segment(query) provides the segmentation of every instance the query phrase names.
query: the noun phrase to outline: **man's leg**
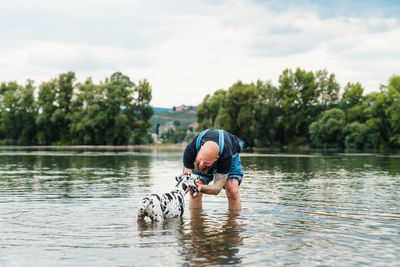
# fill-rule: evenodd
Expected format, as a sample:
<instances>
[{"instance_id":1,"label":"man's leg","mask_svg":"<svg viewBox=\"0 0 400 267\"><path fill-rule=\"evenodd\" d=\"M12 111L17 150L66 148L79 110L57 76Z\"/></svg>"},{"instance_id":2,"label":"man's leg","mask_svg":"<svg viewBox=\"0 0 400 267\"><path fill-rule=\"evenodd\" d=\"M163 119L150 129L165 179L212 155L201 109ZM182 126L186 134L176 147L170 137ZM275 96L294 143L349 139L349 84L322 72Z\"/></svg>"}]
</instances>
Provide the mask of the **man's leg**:
<instances>
[{"instance_id":1,"label":"man's leg","mask_svg":"<svg viewBox=\"0 0 400 267\"><path fill-rule=\"evenodd\" d=\"M228 209L231 210L241 210L242 208L239 191L239 182L237 179L233 178L234 179L228 179L225 185L226 197L227 195L228 201Z\"/></svg>"},{"instance_id":2,"label":"man's leg","mask_svg":"<svg viewBox=\"0 0 400 267\"><path fill-rule=\"evenodd\" d=\"M189 209L193 209L202 208L202 199L203 193L200 193L200 192L194 197L190 195L189 202ZM205 183L201 180L199 180L200 185Z\"/></svg>"}]
</instances>

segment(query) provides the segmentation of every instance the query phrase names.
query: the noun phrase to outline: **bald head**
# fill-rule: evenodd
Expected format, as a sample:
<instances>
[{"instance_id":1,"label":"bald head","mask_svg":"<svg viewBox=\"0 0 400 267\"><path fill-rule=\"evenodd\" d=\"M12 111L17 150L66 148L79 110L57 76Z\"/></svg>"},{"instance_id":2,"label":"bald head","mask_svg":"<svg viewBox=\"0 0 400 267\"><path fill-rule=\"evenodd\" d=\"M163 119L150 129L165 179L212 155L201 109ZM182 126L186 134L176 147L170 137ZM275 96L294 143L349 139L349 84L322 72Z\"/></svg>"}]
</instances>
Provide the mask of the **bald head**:
<instances>
[{"instance_id":1,"label":"bald head","mask_svg":"<svg viewBox=\"0 0 400 267\"><path fill-rule=\"evenodd\" d=\"M218 144L212 141L208 141L204 143L199 152L199 153L204 159L205 160L215 161L218 158L219 148Z\"/></svg>"},{"instance_id":2,"label":"bald head","mask_svg":"<svg viewBox=\"0 0 400 267\"><path fill-rule=\"evenodd\" d=\"M212 141L207 141L201 147L197 155L194 163L195 167L195 169L201 172L201 173L205 173L211 168L214 163L219 157L219 148L218 144Z\"/></svg>"}]
</instances>

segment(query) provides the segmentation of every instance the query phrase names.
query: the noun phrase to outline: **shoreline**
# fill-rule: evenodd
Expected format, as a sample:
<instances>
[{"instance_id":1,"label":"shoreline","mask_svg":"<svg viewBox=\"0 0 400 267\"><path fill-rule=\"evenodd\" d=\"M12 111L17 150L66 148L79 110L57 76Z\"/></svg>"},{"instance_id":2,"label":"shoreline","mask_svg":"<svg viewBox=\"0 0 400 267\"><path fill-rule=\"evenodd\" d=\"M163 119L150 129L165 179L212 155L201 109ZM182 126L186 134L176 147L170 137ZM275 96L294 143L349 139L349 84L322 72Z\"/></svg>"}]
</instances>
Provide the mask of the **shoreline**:
<instances>
[{"instance_id":1,"label":"shoreline","mask_svg":"<svg viewBox=\"0 0 400 267\"><path fill-rule=\"evenodd\" d=\"M183 143L179 144L158 144L136 145L64 145L41 145L23 146L13 145L9 146L5 145L6 146L0 146L0 149L53 149L51 148L61 149L65 148L66 149L93 149L126 150L132 149L153 148L184 148L186 145L186 143Z\"/></svg>"}]
</instances>

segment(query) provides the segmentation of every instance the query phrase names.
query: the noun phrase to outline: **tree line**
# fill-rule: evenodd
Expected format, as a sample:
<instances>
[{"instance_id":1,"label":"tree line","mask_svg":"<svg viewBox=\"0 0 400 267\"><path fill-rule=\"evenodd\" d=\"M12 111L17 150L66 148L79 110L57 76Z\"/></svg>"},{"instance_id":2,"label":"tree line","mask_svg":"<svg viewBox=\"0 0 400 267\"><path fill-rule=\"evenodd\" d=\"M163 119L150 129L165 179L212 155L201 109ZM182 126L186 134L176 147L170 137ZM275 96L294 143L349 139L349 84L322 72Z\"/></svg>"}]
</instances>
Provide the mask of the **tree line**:
<instances>
[{"instance_id":1,"label":"tree line","mask_svg":"<svg viewBox=\"0 0 400 267\"><path fill-rule=\"evenodd\" d=\"M392 75L387 85L382 85L378 91L365 94L363 86L359 83L347 83L340 96L340 86L336 80L335 75L325 70L313 72L297 68L295 71L286 68L279 77L277 87L270 82L259 81L248 84L238 81L227 90L221 89L205 96L202 102L197 108L196 115L200 130L208 128L222 128L240 137L251 147L288 147L309 146L321 148L385 148L400 147L400 76Z\"/></svg>"},{"instance_id":2,"label":"tree line","mask_svg":"<svg viewBox=\"0 0 400 267\"><path fill-rule=\"evenodd\" d=\"M330 148L383 148L400 147L400 76L393 75L389 80L387 85L382 85L377 92L364 94L364 89L360 83L347 83L340 96L340 87L334 75L324 70L313 72L298 68L294 71L286 68L279 77L278 86L261 80L248 84L238 81L227 90L221 89L205 96L197 108L196 117L199 126L198 131L208 128L222 128L240 137L251 147L287 147L308 146ZM118 145L152 143L149 129L152 125L149 121L153 114L153 109L150 104L152 97L152 90L148 80L141 80L136 84L120 72L116 72L102 82L95 84L90 77L84 83L77 83L75 73L70 71L42 84L36 89L33 80L28 80L24 86L16 82L0 83L0 145ZM196 133L180 125L161 136L169 142L181 142L194 137Z\"/></svg>"},{"instance_id":3,"label":"tree line","mask_svg":"<svg viewBox=\"0 0 400 267\"><path fill-rule=\"evenodd\" d=\"M149 120L153 114L153 109L150 105L152 90L149 82L145 79L140 81L136 84L127 76L118 71L102 82L95 84L90 77L84 83L76 83L75 72L62 73L56 78L40 84L39 88L35 88L34 81L28 80L24 86L15 82L3 82L0 86L0 144L5 145L113 145L140 144L146 142L149 136L148 130L151 126Z\"/></svg>"}]
</instances>

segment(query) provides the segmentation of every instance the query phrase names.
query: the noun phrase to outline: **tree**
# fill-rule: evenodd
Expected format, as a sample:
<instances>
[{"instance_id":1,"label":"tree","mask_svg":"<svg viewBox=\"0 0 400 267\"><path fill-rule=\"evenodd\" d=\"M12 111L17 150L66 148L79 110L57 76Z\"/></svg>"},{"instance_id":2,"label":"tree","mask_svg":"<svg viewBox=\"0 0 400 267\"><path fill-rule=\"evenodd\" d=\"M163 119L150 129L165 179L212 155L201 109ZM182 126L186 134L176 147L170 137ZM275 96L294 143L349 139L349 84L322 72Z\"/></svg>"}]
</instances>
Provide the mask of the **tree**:
<instances>
[{"instance_id":1,"label":"tree","mask_svg":"<svg viewBox=\"0 0 400 267\"><path fill-rule=\"evenodd\" d=\"M145 79L140 81L135 88L135 96L133 108L134 108L135 119L135 123L133 126L133 144L142 144L148 141L141 140L146 137L149 133L148 129L153 125L149 121L152 116L154 112L152 107L150 106L150 102L152 98L152 89L150 83Z\"/></svg>"},{"instance_id":2,"label":"tree","mask_svg":"<svg viewBox=\"0 0 400 267\"><path fill-rule=\"evenodd\" d=\"M378 147L385 143L385 139L383 131L382 132L383 123L382 119L387 120L385 115L381 116L378 111L377 104L379 97L380 93L376 92L373 92L366 95L362 104L363 110L363 120L368 130L365 142L365 147Z\"/></svg>"},{"instance_id":3,"label":"tree","mask_svg":"<svg viewBox=\"0 0 400 267\"><path fill-rule=\"evenodd\" d=\"M209 109L210 127L208 128L217 128L217 120L218 114L220 110L223 106L224 105L224 101L227 91L223 90L224 89L220 89L216 91L215 91L214 95L211 98L209 102Z\"/></svg>"},{"instance_id":4,"label":"tree","mask_svg":"<svg viewBox=\"0 0 400 267\"><path fill-rule=\"evenodd\" d=\"M263 82L259 80L256 84L257 95L257 99L254 105L254 117L253 124L252 128L255 129L256 134L255 139L255 145L260 147L264 147L274 145L278 141L279 119L280 112L279 105L279 93L277 88L273 86L271 82Z\"/></svg>"},{"instance_id":5,"label":"tree","mask_svg":"<svg viewBox=\"0 0 400 267\"><path fill-rule=\"evenodd\" d=\"M34 82L29 79L25 87L13 82L0 84L0 136L2 144L28 145L33 144L47 145L58 144L121 144L149 142L150 135L148 130L150 126L149 120L153 113L150 103L152 97L151 85L145 80L139 81L138 87L126 76L119 72L115 73L103 83L94 84L89 77L84 84L75 84L75 72L61 73L57 78L42 83L39 87L37 101L35 101L35 92Z\"/></svg>"},{"instance_id":6,"label":"tree","mask_svg":"<svg viewBox=\"0 0 400 267\"><path fill-rule=\"evenodd\" d=\"M1 104L0 123L0 131L1 135L9 144L26 145L34 144L36 140L36 131L35 118L37 115L37 110L34 98L34 88L33 81L29 80L25 86L18 85L16 82L2 83L0 89Z\"/></svg>"},{"instance_id":7,"label":"tree","mask_svg":"<svg viewBox=\"0 0 400 267\"><path fill-rule=\"evenodd\" d=\"M317 88L318 102L322 107L322 111L325 111L327 109L335 107L338 103L340 86L336 80L335 74L328 74L328 70L320 70L315 72L315 76L316 84Z\"/></svg>"},{"instance_id":8,"label":"tree","mask_svg":"<svg viewBox=\"0 0 400 267\"><path fill-rule=\"evenodd\" d=\"M249 146L254 146L254 142L256 134L253 123L254 119L254 112L253 108L258 96L256 88L254 84L245 84L239 81L228 89L225 97L224 104L220 109L216 120L218 125L223 129L241 138Z\"/></svg>"},{"instance_id":9,"label":"tree","mask_svg":"<svg viewBox=\"0 0 400 267\"><path fill-rule=\"evenodd\" d=\"M363 110L362 106L363 100L363 95L364 89L360 83L349 83L344 87L344 92L340 101L340 107L345 113L347 122L364 121L363 114Z\"/></svg>"},{"instance_id":10,"label":"tree","mask_svg":"<svg viewBox=\"0 0 400 267\"><path fill-rule=\"evenodd\" d=\"M4 139L6 139L6 143L15 144L18 137L19 128L15 126L15 121L17 113L18 105L18 100L17 93L19 89L19 85L15 82L11 82L7 84L2 82L0 91L1 95L1 134Z\"/></svg>"},{"instance_id":11,"label":"tree","mask_svg":"<svg viewBox=\"0 0 400 267\"><path fill-rule=\"evenodd\" d=\"M71 144L71 138L69 129L70 119L70 112L72 95L73 95L74 84L73 84L76 78L74 72L67 72L59 75L57 82L55 101L56 107L51 117L52 122L56 125L58 132L58 138L57 142L61 144Z\"/></svg>"},{"instance_id":12,"label":"tree","mask_svg":"<svg viewBox=\"0 0 400 267\"><path fill-rule=\"evenodd\" d=\"M18 138L17 143L19 145L31 145L36 143L36 132L37 130L35 120L37 116L37 107L34 96L34 83L32 80L28 80L27 84L23 87L20 87L21 91L19 91L18 116L17 120L20 124L18 128L20 129Z\"/></svg>"},{"instance_id":13,"label":"tree","mask_svg":"<svg viewBox=\"0 0 400 267\"><path fill-rule=\"evenodd\" d=\"M104 144L103 133L105 130L103 116L105 103L104 105L103 91L104 87L95 85L90 77L82 84L78 84L76 96L71 105L70 126L69 128L73 144Z\"/></svg>"},{"instance_id":14,"label":"tree","mask_svg":"<svg viewBox=\"0 0 400 267\"><path fill-rule=\"evenodd\" d=\"M318 109L318 95L317 86L313 72L307 72L298 68L295 73L294 78L294 82L295 88L299 93L299 99L297 107L297 131L298 136L304 140L303 142L307 142L308 136L309 135L308 130L311 123L316 119L319 114Z\"/></svg>"},{"instance_id":15,"label":"tree","mask_svg":"<svg viewBox=\"0 0 400 267\"><path fill-rule=\"evenodd\" d=\"M71 101L73 93L75 77L75 73L69 71L68 73L60 74L58 78L50 81L42 83L39 89L38 105L39 107L39 115L36 120L38 128L38 140L39 144L52 144L56 143L61 144L71 144L71 139L69 126L70 122L70 115Z\"/></svg>"},{"instance_id":16,"label":"tree","mask_svg":"<svg viewBox=\"0 0 400 267\"><path fill-rule=\"evenodd\" d=\"M105 141L107 145L120 145L127 144L132 133L135 123L135 119L134 92L135 88L133 82L131 82L129 77L124 75L120 72L113 73L108 81L108 78L102 86L104 86L105 98L105 102L104 113L101 119L103 120L105 132L104 133Z\"/></svg>"},{"instance_id":17,"label":"tree","mask_svg":"<svg viewBox=\"0 0 400 267\"><path fill-rule=\"evenodd\" d=\"M201 104L197 108L196 113L196 117L199 124L199 129L203 130L210 128L218 128L217 119L220 110L224 105L224 101L227 91L220 89L214 92L213 97L208 94L205 96Z\"/></svg>"},{"instance_id":18,"label":"tree","mask_svg":"<svg viewBox=\"0 0 400 267\"><path fill-rule=\"evenodd\" d=\"M383 146L389 142L389 140L392 136L392 130L390 126L390 122L387 113L391 104L391 100L388 95L387 88L382 87L380 92L377 94L375 99L371 106L371 118L366 122L370 128L375 129L379 135L381 140L379 143Z\"/></svg>"},{"instance_id":19,"label":"tree","mask_svg":"<svg viewBox=\"0 0 400 267\"><path fill-rule=\"evenodd\" d=\"M393 134L389 139L391 145L396 147L400 147L400 76L395 75L390 78L389 83L387 87L388 91L388 96L391 102L389 106L386 111L388 117L391 130Z\"/></svg>"},{"instance_id":20,"label":"tree","mask_svg":"<svg viewBox=\"0 0 400 267\"><path fill-rule=\"evenodd\" d=\"M291 139L293 140L297 135L298 117L297 113L298 93L294 86L295 80L294 74L290 69L285 69L279 77L279 87L280 107L281 111L280 122L280 126L282 135L280 135L280 140L281 144L287 144Z\"/></svg>"},{"instance_id":21,"label":"tree","mask_svg":"<svg viewBox=\"0 0 400 267\"><path fill-rule=\"evenodd\" d=\"M345 147L348 148L363 148L365 143L367 131L368 130L366 126L365 125L358 122L353 122L351 123L346 125L343 129L343 135L345 139Z\"/></svg>"},{"instance_id":22,"label":"tree","mask_svg":"<svg viewBox=\"0 0 400 267\"><path fill-rule=\"evenodd\" d=\"M37 134L37 139L39 144L44 145L48 145L52 144L58 140L59 136L58 128L52 120L52 116L54 112L57 108L55 104L56 94L56 87L57 81L54 79L50 81L42 83L39 88L38 101L39 114L36 118L36 124L38 129Z\"/></svg>"},{"instance_id":23,"label":"tree","mask_svg":"<svg viewBox=\"0 0 400 267\"><path fill-rule=\"evenodd\" d=\"M314 74L297 68L295 73L288 69L284 70L279 79L279 92L281 100L280 104L282 115L280 120L281 126L283 132L281 141L284 144L290 143L292 145L300 142L304 143L307 141L309 126L313 121L315 121L319 113L317 105L318 101L318 92Z\"/></svg>"},{"instance_id":24,"label":"tree","mask_svg":"<svg viewBox=\"0 0 400 267\"><path fill-rule=\"evenodd\" d=\"M209 128L211 128L210 115L209 101L212 95L208 94L203 98L202 103L201 102L198 106L195 114L199 129L202 130Z\"/></svg>"},{"instance_id":25,"label":"tree","mask_svg":"<svg viewBox=\"0 0 400 267\"><path fill-rule=\"evenodd\" d=\"M325 111L320 121L314 122L310 126L310 139L313 146L318 147L341 147L343 142L342 134L342 130L346 123L345 120L345 115L343 111L339 109L335 108L330 110Z\"/></svg>"},{"instance_id":26,"label":"tree","mask_svg":"<svg viewBox=\"0 0 400 267\"><path fill-rule=\"evenodd\" d=\"M372 148L379 146L379 137L377 132L373 129L368 126L368 124L364 124L356 121L346 125L343 129L342 134L344 138L346 148L357 148L355 149Z\"/></svg>"}]
</instances>

